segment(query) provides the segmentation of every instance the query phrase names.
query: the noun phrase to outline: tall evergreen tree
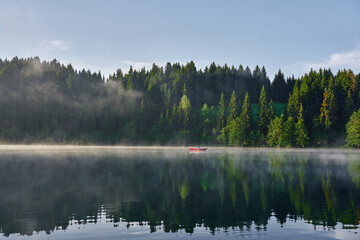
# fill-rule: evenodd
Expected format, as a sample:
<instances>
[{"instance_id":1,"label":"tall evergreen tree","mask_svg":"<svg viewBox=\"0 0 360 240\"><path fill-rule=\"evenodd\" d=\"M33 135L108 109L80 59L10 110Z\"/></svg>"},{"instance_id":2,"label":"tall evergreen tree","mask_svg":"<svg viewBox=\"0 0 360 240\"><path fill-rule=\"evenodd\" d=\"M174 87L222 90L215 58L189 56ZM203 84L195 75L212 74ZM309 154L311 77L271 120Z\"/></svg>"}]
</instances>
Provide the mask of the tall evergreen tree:
<instances>
[{"instance_id":1,"label":"tall evergreen tree","mask_svg":"<svg viewBox=\"0 0 360 240\"><path fill-rule=\"evenodd\" d=\"M279 70L274 79L272 83L272 98L274 102L277 102L286 103L288 99L288 97L287 97L289 93L287 89L287 86L285 81L284 74Z\"/></svg>"},{"instance_id":2,"label":"tall evergreen tree","mask_svg":"<svg viewBox=\"0 0 360 240\"><path fill-rule=\"evenodd\" d=\"M282 117L274 117L276 118L272 119L269 125L269 129L267 137L267 142L270 147L280 147L281 142L282 128Z\"/></svg>"},{"instance_id":3,"label":"tall evergreen tree","mask_svg":"<svg viewBox=\"0 0 360 240\"><path fill-rule=\"evenodd\" d=\"M331 128L334 124L335 122L336 114L335 97L333 92L331 88L325 88L325 90L322 105L320 111L320 123L327 129Z\"/></svg>"},{"instance_id":4,"label":"tall evergreen tree","mask_svg":"<svg viewBox=\"0 0 360 240\"><path fill-rule=\"evenodd\" d=\"M240 137L240 117L238 117L229 122L227 126L229 130L228 131L228 145L231 146L237 146L239 145Z\"/></svg>"},{"instance_id":5,"label":"tall evergreen tree","mask_svg":"<svg viewBox=\"0 0 360 240\"><path fill-rule=\"evenodd\" d=\"M293 89L293 93L289 95L288 108L287 110L289 115L292 117L295 122L297 121L299 109L300 103L300 97L298 87L298 83L296 82Z\"/></svg>"},{"instance_id":6,"label":"tall evergreen tree","mask_svg":"<svg viewBox=\"0 0 360 240\"><path fill-rule=\"evenodd\" d=\"M233 91L230 101L229 106L229 112L226 125L226 131L228 139L229 145L237 145L233 143L233 139L230 144L230 138L229 134L232 133L230 134L234 135L234 131L237 131L233 128L237 128L236 124L237 112L237 106L236 101L237 103L235 91Z\"/></svg>"},{"instance_id":7,"label":"tall evergreen tree","mask_svg":"<svg viewBox=\"0 0 360 240\"><path fill-rule=\"evenodd\" d=\"M270 122L274 117L275 116L274 113L274 104L272 98L269 103L268 116Z\"/></svg>"},{"instance_id":8,"label":"tall evergreen tree","mask_svg":"<svg viewBox=\"0 0 360 240\"><path fill-rule=\"evenodd\" d=\"M269 123L269 109L266 94L265 87L263 86L260 94L259 103L259 111L257 123L259 129L261 134L266 134L268 129L267 128L267 127Z\"/></svg>"},{"instance_id":9,"label":"tall evergreen tree","mask_svg":"<svg viewBox=\"0 0 360 240\"><path fill-rule=\"evenodd\" d=\"M211 136L211 132L213 125L214 118L211 116L213 111L213 107L210 108L205 102L201 110L201 115L200 119L201 123L201 142L204 143L208 143L210 140Z\"/></svg>"},{"instance_id":10,"label":"tall evergreen tree","mask_svg":"<svg viewBox=\"0 0 360 240\"><path fill-rule=\"evenodd\" d=\"M225 130L226 132L225 125L225 100L224 95L222 92L221 95L219 103L217 121L217 125L216 129L217 135L217 141L224 144L226 143L226 135Z\"/></svg>"},{"instance_id":11,"label":"tall evergreen tree","mask_svg":"<svg viewBox=\"0 0 360 240\"><path fill-rule=\"evenodd\" d=\"M227 124L236 119L237 111L237 106L236 102L237 102L235 91L233 91L230 99L229 108L229 114L227 120Z\"/></svg>"},{"instance_id":12,"label":"tall evergreen tree","mask_svg":"<svg viewBox=\"0 0 360 240\"><path fill-rule=\"evenodd\" d=\"M350 90L348 90L347 96L345 100L345 104L343 112L343 122L345 125L348 121L351 115L354 111L354 103L352 95Z\"/></svg>"},{"instance_id":13,"label":"tall evergreen tree","mask_svg":"<svg viewBox=\"0 0 360 240\"><path fill-rule=\"evenodd\" d=\"M289 115L287 120L284 123L283 121L282 131L280 139L281 145L285 147L292 147L294 143L295 133L295 125L293 117Z\"/></svg>"},{"instance_id":14,"label":"tall evergreen tree","mask_svg":"<svg viewBox=\"0 0 360 240\"><path fill-rule=\"evenodd\" d=\"M250 133L252 129L252 121L251 110L250 99L248 93L246 93L243 104L241 113L239 119L239 132L240 139L239 141L240 145L244 145L246 146L250 141Z\"/></svg>"},{"instance_id":15,"label":"tall evergreen tree","mask_svg":"<svg viewBox=\"0 0 360 240\"><path fill-rule=\"evenodd\" d=\"M303 116L303 107L301 103L300 106L298 116L298 120L295 127L296 145L300 147L303 147L307 145L309 139L307 135L307 131L304 123Z\"/></svg>"},{"instance_id":16,"label":"tall evergreen tree","mask_svg":"<svg viewBox=\"0 0 360 240\"><path fill-rule=\"evenodd\" d=\"M347 146L349 147L353 147L360 148L360 109L359 109L352 114L349 121L346 126L346 138Z\"/></svg>"}]
</instances>

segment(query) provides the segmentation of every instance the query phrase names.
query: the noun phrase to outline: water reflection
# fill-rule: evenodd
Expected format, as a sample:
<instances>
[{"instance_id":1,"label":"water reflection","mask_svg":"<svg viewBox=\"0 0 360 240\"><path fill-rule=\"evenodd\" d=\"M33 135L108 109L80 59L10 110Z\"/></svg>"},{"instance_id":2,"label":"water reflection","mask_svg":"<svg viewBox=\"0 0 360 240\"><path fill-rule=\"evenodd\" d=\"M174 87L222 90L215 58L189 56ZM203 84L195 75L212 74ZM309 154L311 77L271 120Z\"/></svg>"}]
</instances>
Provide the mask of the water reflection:
<instances>
[{"instance_id":1,"label":"water reflection","mask_svg":"<svg viewBox=\"0 0 360 240\"><path fill-rule=\"evenodd\" d=\"M279 226L289 221L300 221L327 228L358 228L360 217L360 161L358 152L328 151L323 153L316 151L275 151L243 150L215 151L204 154L189 154L184 150L153 150L132 151L123 149L115 151L91 151L79 152L5 153L0 153L0 230L5 237L15 233L27 235L42 231L49 233L57 229L66 229L73 224L97 223L102 212L106 214L107 223L116 227L124 221L129 229L134 223L138 226L148 225L150 231L177 232L181 230L191 234L199 225L215 235L217 229L230 230L234 228L242 230L253 228L263 231L269 228L269 220L275 217Z\"/></svg>"}]
</instances>

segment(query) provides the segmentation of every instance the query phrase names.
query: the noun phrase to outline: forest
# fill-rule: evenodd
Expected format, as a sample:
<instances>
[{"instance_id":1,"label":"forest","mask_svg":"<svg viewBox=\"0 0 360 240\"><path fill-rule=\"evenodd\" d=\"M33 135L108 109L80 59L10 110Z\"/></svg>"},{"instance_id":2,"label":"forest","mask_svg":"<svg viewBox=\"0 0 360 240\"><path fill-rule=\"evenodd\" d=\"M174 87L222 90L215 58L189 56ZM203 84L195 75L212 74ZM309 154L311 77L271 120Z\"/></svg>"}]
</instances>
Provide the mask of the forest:
<instances>
[{"instance_id":1,"label":"forest","mask_svg":"<svg viewBox=\"0 0 360 240\"><path fill-rule=\"evenodd\" d=\"M253 71L248 67L221 66L213 63L203 69L197 69L193 60L184 65L177 63L167 63L163 68L154 64L150 70L130 68L126 73L119 69L114 73L106 77L101 74L87 70L76 70L71 64L65 65L55 59L51 61L41 61L38 57L30 58L22 58L15 57L11 59L0 59L0 142L7 143L90 144L115 145L195 145L293 147L360 147L360 75L346 69L333 73L328 69L312 70L299 78L287 77L279 70L271 81L267 74L265 67L256 66Z\"/></svg>"}]
</instances>

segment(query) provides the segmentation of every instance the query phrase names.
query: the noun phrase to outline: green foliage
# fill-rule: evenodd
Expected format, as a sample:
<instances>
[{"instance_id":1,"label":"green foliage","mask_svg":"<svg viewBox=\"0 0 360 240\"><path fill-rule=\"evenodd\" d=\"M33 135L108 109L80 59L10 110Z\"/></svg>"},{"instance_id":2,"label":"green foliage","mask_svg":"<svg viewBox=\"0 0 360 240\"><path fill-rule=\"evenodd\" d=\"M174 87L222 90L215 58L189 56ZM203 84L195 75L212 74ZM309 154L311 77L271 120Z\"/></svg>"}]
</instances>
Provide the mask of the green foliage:
<instances>
[{"instance_id":1,"label":"green foliage","mask_svg":"<svg viewBox=\"0 0 360 240\"><path fill-rule=\"evenodd\" d=\"M187 129L189 128L190 121L189 117L191 106L191 105L190 101L186 95L183 95L179 103L179 107L181 110L181 114L183 122L184 128Z\"/></svg>"},{"instance_id":2,"label":"green foliage","mask_svg":"<svg viewBox=\"0 0 360 240\"><path fill-rule=\"evenodd\" d=\"M243 104L241 113L239 117L239 141L240 145L244 145L245 146L249 144L250 142L250 133L252 129L252 121L251 110L250 101L248 93L246 93Z\"/></svg>"},{"instance_id":3,"label":"green foliage","mask_svg":"<svg viewBox=\"0 0 360 240\"><path fill-rule=\"evenodd\" d=\"M88 70L76 70L70 65L64 65L55 60L48 62L36 58L20 59L16 57L11 60L0 60L0 140L4 142L24 142L28 143L47 141L59 143L76 142L84 144L188 144L227 144L231 146L246 145L261 146L268 142L271 120L284 114L281 128L283 142L269 141L276 146L328 146L345 144L345 134L346 124L354 110L360 107L360 94L359 90L360 74L356 75L350 70L341 70L335 75L329 70L321 69L317 72L312 70L299 79L288 78L279 70L272 83L267 76L265 68L257 66L252 72L249 67L238 67L220 66L212 63L203 70L197 70L193 61L184 65L167 63L165 67L160 67L154 64L150 70L130 68L126 74L119 69L105 80L101 73L93 73Z\"/></svg>"},{"instance_id":4,"label":"green foliage","mask_svg":"<svg viewBox=\"0 0 360 240\"><path fill-rule=\"evenodd\" d=\"M200 116L201 132L201 137L200 142L203 143L207 144L207 143L211 142L212 132L212 130L214 127L215 122L216 118L216 109L215 111L214 107L209 107L206 103L203 105L203 109L202 107Z\"/></svg>"},{"instance_id":5,"label":"green foliage","mask_svg":"<svg viewBox=\"0 0 360 240\"><path fill-rule=\"evenodd\" d=\"M225 127L221 129L220 132L217 133L216 140L217 142L222 144L226 144L227 141L225 140L227 140L226 131Z\"/></svg>"},{"instance_id":6,"label":"green foliage","mask_svg":"<svg viewBox=\"0 0 360 240\"><path fill-rule=\"evenodd\" d=\"M296 146L301 147L303 147L307 145L308 143L309 137L308 139L306 127L304 123L303 116L303 108L301 103L300 106L298 116L298 120L295 127L296 145Z\"/></svg>"},{"instance_id":7,"label":"green foliage","mask_svg":"<svg viewBox=\"0 0 360 240\"><path fill-rule=\"evenodd\" d=\"M267 137L267 142L269 146L274 147L280 147L281 145L282 126L282 118L280 117L276 117L270 122L269 127L269 129Z\"/></svg>"},{"instance_id":8,"label":"green foliage","mask_svg":"<svg viewBox=\"0 0 360 240\"><path fill-rule=\"evenodd\" d=\"M354 111L354 103L352 95L350 90L348 90L347 96L345 102L343 118L344 123L347 123L351 115Z\"/></svg>"},{"instance_id":9,"label":"green foliage","mask_svg":"<svg viewBox=\"0 0 360 240\"><path fill-rule=\"evenodd\" d=\"M228 145L231 146L237 146L239 145L240 137L240 117L236 117L238 118L232 120L227 126L229 130L228 131Z\"/></svg>"},{"instance_id":10,"label":"green foliage","mask_svg":"<svg viewBox=\"0 0 360 240\"><path fill-rule=\"evenodd\" d=\"M224 127L225 117L225 100L224 95L222 92L220 99L218 108L217 125L216 130L220 132Z\"/></svg>"},{"instance_id":11,"label":"green foliage","mask_svg":"<svg viewBox=\"0 0 360 240\"><path fill-rule=\"evenodd\" d=\"M291 147L294 145L295 139L295 125L294 120L292 116L289 116L287 120L283 123L282 129L280 137L280 145L286 147Z\"/></svg>"},{"instance_id":12,"label":"green foliage","mask_svg":"<svg viewBox=\"0 0 360 240\"><path fill-rule=\"evenodd\" d=\"M293 121L297 121L300 104L300 95L299 93L297 81L294 86L293 92L294 93L290 94L288 104L288 114L295 120Z\"/></svg>"},{"instance_id":13,"label":"green foliage","mask_svg":"<svg viewBox=\"0 0 360 240\"><path fill-rule=\"evenodd\" d=\"M219 143L226 144L226 138L225 119L225 100L224 95L222 92L220 99L218 109L217 124L216 129L217 135L216 139Z\"/></svg>"},{"instance_id":14,"label":"green foliage","mask_svg":"<svg viewBox=\"0 0 360 240\"><path fill-rule=\"evenodd\" d=\"M267 101L267 100L265 88L263 85L260 95L259 104L259 114L257 120L257 124L260 137L261 144L263 145L265 142L265 137L267 134L268 130L268 126L273 115L273 106L270 107L268 102Z\"/></svg>"},{"instance_id":15,"label":"green foliage","mask_svg":"<svg viewBox=\"0 0 360 240\"><path fill-rule=\"evenodd\" d=\"M234 90L230 99L229 108L229 112L227 120L226 129L226 131L228 139L228 143L230 146L234 146L238 145L239 136L238 138L239 132L239 127L236 119L237 117L237 106L236 101L237 103L235 91Z\"/></svg>"},{"instance_id":16,"label":"green foliage","mask_svg":"<svg viewBox=\"0 0 360 240\"><path fill-rule=\"evenodd\" d=\"M236 119L237 115L237 106L236 101L237 103L235 91L234 92L233 90L232 95L230 99L229 108L229 112L227 120L227 124L228 124L234 120Z\"/></svg>"},{"instance_id":17,"label":"green foliage","mask_svg":"<svg viewBox=\"0 0 360 240\"><path fill-rule=\"evenodd\" d=\"M276 102L286 103L287 102L289 93L287 89L287 85L285 81L284 74L279 70L274 79L272 85L273 92L272 93L272 99Z\"/></svg>"},{"instance_id":18,"label":"green foliage","mask_svg":"<svg viewBox=\"0 0 360 240\"><path fill-rule=\"evenodd\" d=\"M322 104L320 111L320 124L326 128L330 128L334 124L336 117L335 112L336 114L335 97L332 90L329 88L325 88L323 101Z\"/></svg>"},{"instance_id":19,"label":"green foliage","mask_svg":"<svg viewBox=\"0 0 360 240\"><path fill-rule=\"evenodd\" d=\"M352 114L349 121L346 126L346 137L347 147L353 147L360 148L360 109L359 109Z\"/></svg>"}]
</instances>

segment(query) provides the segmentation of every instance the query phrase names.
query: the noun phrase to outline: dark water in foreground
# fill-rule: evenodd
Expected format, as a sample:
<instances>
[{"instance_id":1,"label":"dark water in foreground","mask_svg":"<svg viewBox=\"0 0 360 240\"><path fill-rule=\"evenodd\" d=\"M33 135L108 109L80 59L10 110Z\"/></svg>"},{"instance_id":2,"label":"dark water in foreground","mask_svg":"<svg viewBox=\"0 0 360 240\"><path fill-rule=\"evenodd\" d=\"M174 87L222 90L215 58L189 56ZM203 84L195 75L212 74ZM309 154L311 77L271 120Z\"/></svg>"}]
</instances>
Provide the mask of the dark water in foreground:
<instances>
[{"instance_id":1,"label":"dark water in foreground","mask_svg":"<svg viewBox=\"0 0 360 240\"><path fill-rule=\"evenodd\" d=\"M31 148L29 149L0 149L0 239L252 239L360 239L359 225L360 217L360 152L336 150L285 150L279 151L255 149L210 149L208 153L198 154L190 154L186 148L167 149L83 148L49 148L43 149Z\"/></svg>"}]
</instances>

